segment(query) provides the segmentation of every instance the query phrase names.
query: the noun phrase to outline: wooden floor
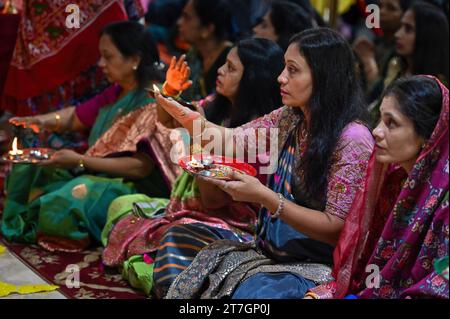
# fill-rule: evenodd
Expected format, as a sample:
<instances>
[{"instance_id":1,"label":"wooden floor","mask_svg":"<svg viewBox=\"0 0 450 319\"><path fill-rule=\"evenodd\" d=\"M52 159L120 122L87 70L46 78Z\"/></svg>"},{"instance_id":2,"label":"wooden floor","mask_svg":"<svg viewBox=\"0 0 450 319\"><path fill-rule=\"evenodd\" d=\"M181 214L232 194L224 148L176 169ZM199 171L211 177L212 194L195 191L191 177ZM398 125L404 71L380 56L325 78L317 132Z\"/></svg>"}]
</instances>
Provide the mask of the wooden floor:
<instances>
[{"instance_id":1,"label":"wooden floor","mask_svg":"<svg viewBox=\"0 0 450 319\"><path fill-rule=\"evenodd\" d=\"M8 251L0 255L0 282L17 285L35 285L48 284ZM14 294L1 298L0 299L66 299L64 295L56 291L57 292L44 293L40 293L25 295Z\"/></svg>"}]
</instances>

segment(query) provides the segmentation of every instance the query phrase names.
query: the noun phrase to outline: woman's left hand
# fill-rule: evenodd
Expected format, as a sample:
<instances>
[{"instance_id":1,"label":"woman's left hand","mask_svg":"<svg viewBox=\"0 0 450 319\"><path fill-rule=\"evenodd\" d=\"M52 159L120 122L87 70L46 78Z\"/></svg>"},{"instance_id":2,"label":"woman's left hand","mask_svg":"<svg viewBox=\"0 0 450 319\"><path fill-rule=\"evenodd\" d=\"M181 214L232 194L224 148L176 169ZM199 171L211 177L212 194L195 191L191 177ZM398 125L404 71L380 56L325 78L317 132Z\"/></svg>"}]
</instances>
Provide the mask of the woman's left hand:
<instances>
[{"instance_id":1,"label":"woman's left hand","mask_svg":"<svg viewBox=\"0 0 450 319\"><path fill-rule=\"evenodd\" d=\"M189 80L190 74L190 69L186 61L185 63L186 56L183 54L177 62L176 56L172 58L169 68L166 74L166 85L168 85L170 89L178 92L187 90L192 84L192 80Z\"/></svg>"},{"instance_id":2,"label":"woman's left hand","mask_svg":"<svg viewBox=\"0 0 450 319\"><path fill-rule=\"evenodd\" d=\"M209 178L201 177L201 179L217 186L232 197L233 200L239 202L245 202L262 204L264 198L270 190L260 182L257 178L250 176L246 175L233 171L232 176L231 174L232 181L228 181L220 180Z\"/></svg>"},{"instance_id":3,"label":"woman's left hand","mask_svg":"<svg viewBox=\"0 0 450 319\"><path fill-rule=\"evenodd\" d=\"M64 149L54 153L50 159L46 161L41 162L39 165L44 166L53 166L58 168L69 169L75 168L75 167L79 165L80 161L81 158L82 160L82 155L77 153L72 150Z\"/></svg>"}]
</instances>

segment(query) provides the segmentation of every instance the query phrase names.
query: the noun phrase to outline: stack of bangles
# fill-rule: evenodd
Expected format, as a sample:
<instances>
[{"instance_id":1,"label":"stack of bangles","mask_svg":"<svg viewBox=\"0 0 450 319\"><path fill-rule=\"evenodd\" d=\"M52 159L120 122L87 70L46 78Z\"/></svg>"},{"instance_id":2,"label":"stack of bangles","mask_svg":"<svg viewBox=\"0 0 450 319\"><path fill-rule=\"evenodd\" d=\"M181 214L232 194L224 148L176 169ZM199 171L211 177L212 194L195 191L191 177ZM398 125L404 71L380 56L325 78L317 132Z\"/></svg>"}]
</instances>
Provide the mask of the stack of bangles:
<instances>
[{"instance_id":1,"label":"stack of bangles","mask_svg":"<svg viewBox=\"0 0 450 319\"><path fill-rule=\"evenodd\" d=\"M165 81L162 87L162 94L165 96L178 98L182 93L182 91L178 91L174 89L166 82Z\"/></svg>"}]
</instances>

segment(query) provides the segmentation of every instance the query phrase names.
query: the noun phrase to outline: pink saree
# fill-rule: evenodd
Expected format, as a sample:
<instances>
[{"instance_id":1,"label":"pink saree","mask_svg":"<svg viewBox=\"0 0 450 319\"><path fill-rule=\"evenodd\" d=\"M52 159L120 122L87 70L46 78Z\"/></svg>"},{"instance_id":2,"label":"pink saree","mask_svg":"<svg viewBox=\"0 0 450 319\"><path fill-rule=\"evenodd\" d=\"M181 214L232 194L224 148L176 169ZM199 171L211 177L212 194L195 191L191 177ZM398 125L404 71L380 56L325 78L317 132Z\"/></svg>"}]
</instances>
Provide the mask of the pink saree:
<instances>
[{"instance_id":1,"label":"pink saree","mask_svg":"<svg viewBox=\"0 0 450 319\"><path fill-rule=\"evenodd\" d=\"M333 272L334 282L311 289L322 298L343 298L349 294L354 294L361 298L449 298L449 283L433 269L434 262L448 255L449 229L449 130L449 98L448 89L440 83L443 97L441 116L433 133L408 177L404 170L396 166L377 163L373 153L369 166L364 189L358 193L350 213L347 219L337 247L334 252L334 267ZM377 275L377 270L379 282L373 280L373 274Z\"/></svg>"}]
</instances>

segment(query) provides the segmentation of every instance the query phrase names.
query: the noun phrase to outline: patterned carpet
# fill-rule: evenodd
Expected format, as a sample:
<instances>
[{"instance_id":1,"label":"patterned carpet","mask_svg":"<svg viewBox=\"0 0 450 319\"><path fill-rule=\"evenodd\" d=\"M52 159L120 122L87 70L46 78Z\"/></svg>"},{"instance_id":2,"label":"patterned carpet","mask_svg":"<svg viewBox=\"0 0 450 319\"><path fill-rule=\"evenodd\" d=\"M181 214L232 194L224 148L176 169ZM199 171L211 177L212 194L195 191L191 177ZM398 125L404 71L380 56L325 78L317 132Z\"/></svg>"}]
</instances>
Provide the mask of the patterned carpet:
<instances>
[{"instance_id":1,"label":"patterned carpet","mask_svg":"<svg viewBox=\"0 0 450 319\"><path fill-rule=\"evenodd\" d=\"M53 253L46 251L39 247L26 245L12 244L5 241L0 237L1 244L7 247L9 251L47 282L60 286L59 292L71 299L143 299L147 298L144 294L131 288L127 282L123 280L121 275L117 273L110 273L104 269L101 260L101 248L94 249L79 253ZM76 280L79 274L79 289L76 285ZM74 270L79 270L78 274Z\"/></svg>"}]
</instances>

